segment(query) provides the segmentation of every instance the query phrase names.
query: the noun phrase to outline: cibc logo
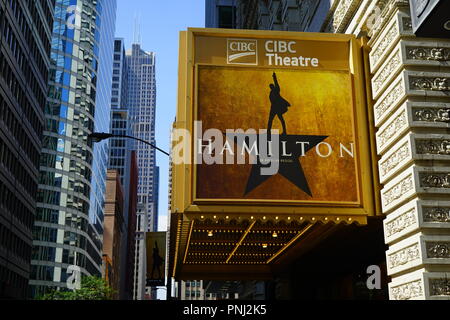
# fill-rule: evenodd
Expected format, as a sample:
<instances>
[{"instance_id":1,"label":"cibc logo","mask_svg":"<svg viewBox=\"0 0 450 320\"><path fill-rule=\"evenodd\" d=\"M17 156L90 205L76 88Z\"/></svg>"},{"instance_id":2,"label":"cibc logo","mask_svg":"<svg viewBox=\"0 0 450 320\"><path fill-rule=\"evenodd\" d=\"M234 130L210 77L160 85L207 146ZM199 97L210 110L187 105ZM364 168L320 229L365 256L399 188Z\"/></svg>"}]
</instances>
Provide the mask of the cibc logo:
<instances>
[{"instance_id":1,"label":"cibc logo","mask_svg":"<svg viewBox=\"0 0 450 320\"><path fill-rule=\"evenodd\" d=\"M258 55L257 40L243 39L227 39L227 64L252 65L258 65Z\"/></svg>"}]
</instances>

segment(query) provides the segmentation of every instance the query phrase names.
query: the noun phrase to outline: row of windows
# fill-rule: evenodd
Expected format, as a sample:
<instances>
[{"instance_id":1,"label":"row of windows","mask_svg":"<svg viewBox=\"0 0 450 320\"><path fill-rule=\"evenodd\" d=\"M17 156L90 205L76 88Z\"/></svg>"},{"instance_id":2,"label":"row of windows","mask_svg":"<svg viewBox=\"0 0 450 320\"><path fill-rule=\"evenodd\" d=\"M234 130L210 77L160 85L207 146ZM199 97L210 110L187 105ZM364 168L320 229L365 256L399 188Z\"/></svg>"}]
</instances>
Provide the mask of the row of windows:
<instances>
[{"instance_id":1,"label":"row of windows","mask_svg":"<svg viewBox=\"0 0 450 320\"><path fill-rule=\"evenodd\" d=\"M126 145L126 140L124 139L111 139L110 144L111 142L111 147L114 148L124 148Z\"/></svg>"},{"instance_id":2,"label":"row of windows","mask_svg":"<svg viewBox=\"0 0 450 320\"><path fill-rule=\"evenodd\" d=\"M0 222L0 246L4 248L5 250L9 251L9 254L13 255L21 259L27 263L29 263L32 248L30 243L28 243L23 240L16 234L9 229Z\"/></svg>"},{"instance_id":3,"label":"row of windows","mask_svg":"<svg viewBox=\"0 0 450 320\"><path fill-rule=\"evenodd\" d=\"M48 135L45 135L43 139L43 148L56 151L68 153L72 155L82 159L87 163L92 163L92 151L88 149L92 147L90 140L88 142L87 136L79 137L73 140L66 138L70 143L70 150L66 150L66 143L64 139ZM87 177L88 181L90 178ZM87 142L81 142L85 141Z\"/></svg>"},{"instance_id":4,"label":"row of windows","mask_svg":"<svg viewBox=\"0 0 450 320\"><path fill-rule=\"evenodd\" d=\"M4 42L9 45L9 47L13 54L25 78L27 85L31 90L36 98L36 99L41 107L44 105L46 96L44 95L46 94L45 89L40 88L37 78L32 70L28 61L28 57L25 56L17 38L14 33L12 28L9 23L7 19L5 19L3 29ZM3 55L0 58L0 69L3 70L3 66L2 65L7 63L7 61ZM46 87L46 81L48 72L45 67L46 73L41 73L45 82L41 84Z\"/></svg>"},{"instance_id":5,"label":"row of windows","mask_svg":"<svg viewBox=\"0 0 450 320\"><path fill-rule=\"evenodd\" d=\"M20 46L7 19L4 19L4 28L3 33L5 41L9 43L10 47L13 52L17 51L18 52L16 56L24 57L23 51L31 53L35 61L37 67L43 77L46 84L48 71L46 63L39 50L40 46L36 41L26 20L22 9L18 7L21 6L14 0L10 0L10 4L14 12L18 26L19 26L25 40L28 45L28 49L23 50ZM48 56L50 52L50 44L49 40L46 36L43 26L41 22L37 23L36 18L37 13L35 9L30 7L34 7L34 1L28 1L30 12L35 22L35 26L38 28L42 40L46 38L46 41L42 41L47 55ZM45 93L40 92L37 88L37 80L34 86L32 82L28 82L32 89L40 105L44 106L45 100ZM28 66L28 69L23 70L25 76L30 77L27 73L32 74Z\"/></svg>"},{"instance_id":6,"label":"row of windows","mask_svg":"<svg viewBox=\"0 0 450 320\"><path fill-rule=\"evenodd\" d=\"M186 290L185 295L186 298L190 298L188 297L195 298L195 297L200 298L201 296L201 294L199 290Z\"/></svg>"},{"instance_id":7,"label":"row of windows","mask_svg":"<svg viewBox=\"0 0 450 320\"><path fill-rule=\"evenodd\" d=\"M92 173L90 167L85 160L80 155L75 153L71 153L71 155L64 156L53 153L48 152L44 152L40 159L40 164L42 167L60 169L65 167L63 162L69 161L69 173L74 174L75 177L82 181L83 181L83 177L86 181L90 181Z\"/></svg>"},{"instance_id":8,"label":"row of windows","mask_svg":"<svg viewBox=\"0 0 450 320\"><path fill-rule=\"evenodd\" d=\"M50 38L48 37L44 27L43 22L46 22L50 31L53 23L53 17L52 10L50 9L46 0L39 0L41 1L33 0L23 0L26 2L33 21L33 25L37 28L39 36L46 52L47 56L50 51ZM42 19L38 16L39 6L39 2L44 14L44 19ZM15 0L10 0L10 6L13 8L12 2L18 2Z\"/></svg>"},{"instance_id":9,"label":"row of windows","mask_svg":"<svg viewBox=\"0 0 450 320\"><path fill-rule=\"evenodd\" d=\"M99 30L95 28L93 23L91 23L93 15L88 15L83 12L81 15L81 28L77 30L77 32L73 29L68 28L67 19L61 19L55 16L53 27L53 38L58 37L70 39L75 43L80 43L84 48L93 52L97 58L99 54ZM62 13L71 16L65 11L67 7L62 8L56 7L55 13L58 14Z\"/></svg>"},{"instance_id":10,"label":"row of windows","mask_svg":"<svg viewBox=\"0 0 450 320\"><path fill-rule=\"evenodd\" d=\"M45 171L41 171L39 175L39 183L43 185L66 189L76 192L83 195L88 198L90 195L90 187L85 183L79 179L76 179L71 176L67 177L67 181L63 181L63 175L59 173Z\"/></svg>"},{"instance_id":11,"label":"row of windows","mask_svg":"<svg viewBox=\"0 0 450 320\"><path fill-rule=\"evenodd\" d=\"M1 264L0 266L0 288L1 286L2 288L5 283L7 286L15 287L14 288L19 291L17 293L16 291L17 297L26 297L26 292L28 288L28 279L3 266Z\"/></svg>"},{"instance_id":12,"label":"row of windows","mask_svg":"<svg viewBox=\"0 0 450 320\"><path fill-rule=\"evenodd\" d=\"M0 206L7 210L15 217L29 230L31 230L33 225L34 219L34 215L33 211L29 210L17 197L15 193L8 189L4 183L0 181Z\"/></svg>"},{"instance_id":13,"label":"row of windows","mask_svg":"<svg viewBox=\"0 0 450 320\"><path fill-rule=\"evenodd\" d=\"M112 167L124 167L125 163L124 164L124 159L116 158L111 158L109 162L109 165Z\"/></svg>"},{"instance_id":14,"label":"row of windows","mask_svg":"<svg viewBox=\"0 0 450 320\"><path fill-rule=\"evenodd\" d=\"M112 126L114 127L112 128L118 129L123 128L121 129L127 128L127 121L125 120L114 120Z\"/></svg>"},{"instance_id":15,"label":"row of windows","mask_svg":"<svg viewBox=\"0 0 450 320\"><path fill-rule=\"evenodd\" d=\"M53 9L55 5L55 0L49 0L51 1L48 2L47 0L40 0L41 7L44 13L45 18L48 26L51 27L53 23ZM28 0L29 2L31 1L32 2L34 0ZM50 7L48 3L49 3L50 2L51 6Z\"/></svg>"},{"instance_id":16,"label":"row of windows","mask_svg":"<svg viewBox=\"0 0 450 320\"><path fill-rule=\"evenodd\" d=\"M46 208L37 208L36 213L36 221L45 222L54 224L58 224L59 220L60 214L65 214L65 225L72 228L77 229L84 231L88 234L89 224L88 219L78 214L74 214L70 212Z\"/></svg>"},{"instance_id":17,"label":"row of windows","mask_svg":"<svg viewBox=\"0 0 450 320\"><path fill-rule=\"evenodd\" d=\"M18 103L22 108L22 110L38 136L41 137L43 127L36 112L32 106L28 98L21 87L8 63L3 63L3 66L0 65L0 69L1 75Z\"/></svg>"},{"instance_id":18,"label":"row of windows","mask_svg":"<svg viewBox=\"0 0 450 320\"><path fill-rule=\"evenodd\" d=\"M62 206L79 211L87 215L89 214L89 203L82 199L76 196L70 194L66 194L66 199L65 203L61 203L61 192L56 191L44 190L39 189L37 195L37 202L53 205Z\"/></svg>"},{"instance_id":19,"label":"row of windows","mask_svg":"<svg viewBox=\"0 0 450 320\"><path fill-rule=\"evenodd\" d=\"M95 74L91 75L81 71L77 74L69 71L65 72L62 70L51 68L50 73L50 80L62 86L75 88L72 90L76 90L76 96L81 97L79 98L85 97L84 98L88 97L94 101L96 97L96 91L95 86L97 81L97 77ZM75 86L72 86L72 79L76 77L76 82ZM67 100L62 99L66 102Z\"/></svg>"},{"instance_id":20,"label":"row of windows","mask_svg":"<svg viewBox=\"0 0 450 320\"><path fill-rule=\"evenodd\" d=\"M63 121L71 124L75 127L79 127L87 130L88 131L94 131L94 122L91 115L87 114L84 109L80 110L77 108L69 107L64 104L59 103L61 102L56 103L52 101L49 101L46 106L45 112L47 117L55 118L56 117L61 118ZM48 125L46 130L52 131L48 129L50 127Z\"/></svg>"},{"instance_id":21,"label":"row of windows","mask_svg":"<svg viewBox=\"0 0 450 320\"><path fill-rule=\"evenodd\" d=\"M34 165L37 170L38 168L39 158L40 154L40 150L36 148L25 131L22 125L11 110L1 94L0 95L0 121L4 121L3 122L9 130L12 136L14 136L19 143L22 149ZM42 135L40 134L39 139Z\"/></svg>"},{"instance_id":22,"label":"row of windows","mask_svg":"<svg viewBox=\"0 0 450 320\"><path fill-rule=\"evenodd\" d=\"M125 149L121 149L111 148L110 157L125 157L126 150Z\"/></svg>"},{"instance_id":23,"label":"row of windows","mask_svg":"<svg viewBox=\"0 0 450 320\"><path fill-rule=\"evenodd\" d=\"M94 103L95 99L95 90L92 90L90 95L82 91L87 91L87 88L81 88L86 86L81 83L79 84L77 79L77 86L79 85L81 89L76 91L75 93L67 88L59 87L61 86L49 85L49 98L60 102L62 101L68 103L69 101L69 95L75 95L74 103L79 109L89 113L90 115L94 115L95 105Z\"/></svg>"},{"instance_id":24,"label":"row of windows","mask_svg":"<svg viewBox=\"0 0 450 320\"><path fill-rule=\"evenodd\" d=\"M98 60L93 55L92 48L93 50L92 44L78 43L74 44L73 39L67 39L57 35L53 34L52 43L52 49L50 59L52 66L64 67L70 71L73 61L78 61L78 66L82 65L81 62L84 62L84 69L86 73L96 74L98 70ZM58 21L55 21L54 29L57 29ZM66 28L65 24L60 28ZM74 45L78 45L75 47L74 49Z\"/></svg>"},{"instance_id":25,"label":"row of windows","mask_svg":"<svg viewBox=\"0 0 450 320\"><path fill-rule=\"evenodd\" d=\"M83 235L73 232L68 231L64 231L64 240L63 244L73 246L85 250L88 254L94 261L98 265L100 265L102 261L100 256L98 252L94 248L90 241ZM33 227L33 239L39 241L49 242L53 243L56 242L58 229L50 227L38 226ZM68 261L63 263L69 263ZM83 265L80 266L84 267Z\"/></svg>"},{"instance_id":26,"label":"row of windows","mask_svg":"<svg viewBox=\"0 0 450 320\"><path fill-rule=\"evenodd\" d=\"M23 187L29 194L30 196L34 197L36 193L37 189L37 183L28 172L16 156L17 152L13 152L6 144L3 140L0 140L0 162L11 174Z\"/></svg>"},{"instance_id":27,"label":"row of windows","mask_svg":"<svg viewBox=\"0 0 450 320\"><path fill-rule=\"evenodd\" d=\"M55 267L51 266L39 265L31 265L31 278L35 280L46 281L54 281L54 275ZM77 253L77 265L82 267L86 269L90 274L100 276L98 269L93 266L93 264L80 253ZM47 286L31 286L32 296L36 297L36 296L44 294L49 290L54 289ZM62 268L60 282L65 283L70 275L67 273L67 269ZM68 255L67 250L63 250L63 256ZM81 260L86 261L88 263L83 263L85 266L82 265ZM80 258L80 263L78 261Z\"/></svg>"}]
</instances>

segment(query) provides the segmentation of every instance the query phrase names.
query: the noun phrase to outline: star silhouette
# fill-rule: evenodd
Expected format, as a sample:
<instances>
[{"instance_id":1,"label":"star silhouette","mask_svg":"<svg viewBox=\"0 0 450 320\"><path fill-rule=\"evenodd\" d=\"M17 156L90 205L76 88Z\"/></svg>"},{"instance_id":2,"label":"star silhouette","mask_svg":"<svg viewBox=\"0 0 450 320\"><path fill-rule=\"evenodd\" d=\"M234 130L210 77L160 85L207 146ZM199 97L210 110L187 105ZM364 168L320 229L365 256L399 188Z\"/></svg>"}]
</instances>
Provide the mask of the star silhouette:
<instances>
[{"instance_id":1,"label":"star silhouette","mask_svg":"<svg viewBox=\"0 0 450 320\"><path fill-rule=\"evenodd\" d=\"M279 138L279 169L277 173L281 175L307 194L312 197L312 193L310 189L304 172L300 162L299 158L304 155L310 150L329 137L328 136L308 135L281 135ZM256 164L253 164L246 186L244 196L251 192L257 187L272 177L272 175L263 175L260 170L265 167L270 167L270 163L266 164L261 163L259 155L257 155ZM252 141L256 138L258 150L260 150L260 134L234 134L237 139L238 144L242 144L243 141ZM232 138L228 134L226 138ZM249 137L245 139L244 137Z\"/></svg>"}]
</instances>

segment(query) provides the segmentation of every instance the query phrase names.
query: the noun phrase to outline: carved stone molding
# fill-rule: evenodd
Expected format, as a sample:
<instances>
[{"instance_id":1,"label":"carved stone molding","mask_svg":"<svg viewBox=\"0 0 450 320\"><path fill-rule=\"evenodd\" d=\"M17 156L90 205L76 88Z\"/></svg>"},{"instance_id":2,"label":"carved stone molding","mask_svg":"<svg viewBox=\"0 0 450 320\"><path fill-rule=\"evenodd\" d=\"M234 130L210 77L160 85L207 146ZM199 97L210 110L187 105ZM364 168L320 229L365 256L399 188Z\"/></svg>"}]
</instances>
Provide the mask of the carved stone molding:
<instances>
[{"instance_id":1,"label":"carved stone molding","mask_svg":"<svg viewBox=\"0 0 450 320\"><path fill-rule=\"evenodd\" d=\"M396 117L394 119L378 136L378 140L379 148L380 150L386 143L388 141L397 133L408 124L407 116L406 112L402 112Z\"/></svg>"},{"instance_id":2,"label":"carved stone molding","mask_svg":"<svg viewBox=\"0 0 450 320\"><path fill-rule=\"evenodd\" d=\"M383 195L384 203L385 207L389 205L394 201L401 198L403 195L414 188L413 175L411 174L406 177L396 184L390 189L386 191Z\"/></svg>"},{"instance_id":3,"label":"carved stone molding","mask_svg":"<svg viewBox=\"0 0 450 320\"><path fill-rule=\"evenodd\" d=\"M388 223L386 223L385 228L386 236L389 237L406 229L417 222L416 215L416 209L412 208Z\"/></svg>"},{"instance_id":4,"label":"carved stone molding","mask_svg":"<svg viewBox=\"0 0 450 320\"><path fill-rule=\"evenodd\" d=\"M400 67L402 62L401 59L401 52L399 49L395 54L377 73L372 80L372 86L374 94L376 97L385 82L396 70Z\"/></svg>"},{"instance_id":5,"label":"carved stone molding","mask_svg":"<svg viewBox=\"0 0 450 320\"><path fill-rule=\"evenodd\" d=\"M450 188L450 173L436 173L420 172L419 175L420 185L421 187L430 188Z\"/></svg>"},{"instance_id":6,"label":"carved stone molding","mask_svg":"<svg viewBox=\"0 0 450 320\"><path fill-rule=\"evenodd\" d=\"M386 177L389 173L389 172L396 168L401 162L407 158L410 154L409 142L406 142L386 159L381 162L380 163L380 170L381 176Z\"/></svg>"},{"instance_id":7,"label":"carved stone molding","mask_svg":"<svg viewBox=\"0 0 450 320\"><path fill-rule=\"evenodd\" d=\"M411 76L409 79L410 87L411 89L420 90L424 90L443 91L450 90L450 83L449 78L445 77L417 77Z\"/></svg>"},{"instance_id":8,"label":"carved stone molding","mask_svg":"<svg viewBox=\"0 0 450 320\"><path fill-rule=\"evenodd\" d=\"M450 296L450 279L445 278L433 279L429 279L430 295L435 296Z\"/></svg>"},{"instance_id":9,"label":"carved stone molding","mask_svg":"<svg viewBox=\"0 0 450 320\"><path fill-rule=\"evenodd\" d=\"M449 123L450 121L450 108L439 108L441 109L433 108L414 108L413 116L413 120L416 121L438 122L442 122Z\"/></svg>"},{"instance_id":10,"label":"carved stone molding","mask_svg":"<svg viewBox=\"0 0 450 320\"><path fill-rule=\"evenodd\" d=\"M354 0L340 0L336 8L333 13L328 19L330 20L326 22L326 27L321 31L339 33L343 31L349 22L352 17L354 12L358 8L362 1Z\"/></svg>"},{"instance_id":11,"label":"carved stone molding","mask_svg":"<svg viewBox=\"0 0 450 320\"><path fill-rule=\"evenodd\" d=\"M387 22L387 18L389 17L391 12L394 8L403 6L405 7L409 6L409 0L379 0L377 3L378 8L380 8L381 12L379 19L380 19L379 23L372 28L369 33L369 36L372 37L378 33L384 26Z\"/></svg>"},{"instance_id":12,"label":"carved stone molding","mask_svg":"<svg viewBox=\"0 0 450 320\"><path fill-rule=\"evenodd\" d=\"M372 63L372 66L375 66L381 58L384 53L385 53L387 49L393 42L395 38L399 36L399 33L398 26L394 23L389 29L387 33L383 38L376 48L372 51L370 55L370 59Z\"/></svg>"},{"instance_id":13,"label":"carved stone molding","mask_svg":"<svg viewBox=\"0 0 450 320\"><path fill-rule=\"evenodd\" d=\"M388 256L389 262L389 268L392 269L402 265L404 265L410 262L415 260L420 259L420 255L419 244L417 243L413 245L412 245L394 253Z\"/></svg>"},{"instance_id":14,"label":"carved stone molding","mask_svg":"<svg viewBox=\"0 0 450 320\"><path fill-rule=\"evenodd\" d=\"M397 81L397 82L393 88L391 90L381 101L375 108L375 118L378 120L382 117L391 106L403 96L405 95L405 88L402 79L398 80Z\"/></svg>"},{"instance_id":15,"label":"carved stone molding","mask_svg":"<svg viewBox=\"0 0 450 320\"><path fill-rule=\"evenodd\" d=\"M426 242L426 246L427 256L429 258L450 258L450 242Z\"/></svg>"},{"instance_id":16,"label":"carved stone molding","mask_svg":"<svg viewBox=\"0 0 450 320\"><path fill-rule=\"evenodd\" d=\"M425 140L421 139L417 139L416 142L416 153L420 154L439 155L450 155L450 140L443 140L429 139Z\"/></svg>"},{"instance_id":17,"label":"carved stone molding","mask_svg":"<svg viewBox=\"0 0 450 320\"><path fill-rule=\"evenodd\" d=\"M433 223L450 223L450 207L423 207L423 216L424 222Z\"/></svg>"},{"instance_id":18,"label":"carved stone molding","mask_svg":"<svg viewBox=\"0 0 450 320\"><path fill-rule=\"evenodd\" d=\"M450 51L448 48L440 47L414 47L406 46L406 55L408 59L420 60L431 61L429 60L438 61L450 61Z\"/></svg>"},{"instance_id":19,"label":"carved stone molding","mask_svg":"<svg viewBox=\"0 0 450 320\"><path fill-rule=\"evenodd\" d=\"M422 281L420 278L419 280L417 280L406 283L396 286L391 287L391 298L394 300L407 300L418 297L423 296Z\"/></svg>"},{"instance_id":20,"label":"carved stone molding","mask_svg":"<svg viewBox=\"0 0 450 320\"><path fill-rule=\"evenodd\" d=\"M375 73L385 57L391 53L391 49L398 41L402 37L415 37L412 31L411 20L410 18L405 12L399 11L388 18L391 19L382 27L384 28L373 40L369 41L369 45L373 48L369 55L371 73Z\"/></svg>"}]
</instances>

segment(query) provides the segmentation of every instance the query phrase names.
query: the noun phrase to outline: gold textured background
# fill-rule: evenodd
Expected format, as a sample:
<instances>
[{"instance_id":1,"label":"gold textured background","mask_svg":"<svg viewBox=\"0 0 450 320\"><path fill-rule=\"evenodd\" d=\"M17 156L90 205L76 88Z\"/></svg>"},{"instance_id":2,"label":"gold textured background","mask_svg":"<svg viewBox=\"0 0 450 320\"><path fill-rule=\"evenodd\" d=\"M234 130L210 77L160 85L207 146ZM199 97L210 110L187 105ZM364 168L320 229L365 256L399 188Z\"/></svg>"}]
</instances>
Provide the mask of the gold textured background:
<instances>
[{"instance_id":1,"label":"gold textured background","mask_svg":"<svg viewBox=\"0 0 450 320\"><path fill-rule=\"evenodd\" d=\"M288 112L284 114L288 134L305 135L321 135L330 136L326 140L333 148L333 154L328 158L322 158L317 155L314 147L300 160L313 196L312 198L279 174L273 176L244 197L243 196L250 170L252 165L197 165L197 198L212 199L246 199L281 200L342 201L356 202L358 199L355 160L347 155L343 158L339 158L339 142L348 147L350 142L354 142L356 157L356 143L353 132L351 79L348 72L285 70L276 70L281 90L281 95L292 104ZM269 85L272 81L273 69L199 66L198 77L198 110L197 119L203 122L203 131L209 128L216 128L225 132L226 129L266 129L270 110ZM283 130L277 116L273 124L273 129Z\"/></svg>"}]
</instances>

